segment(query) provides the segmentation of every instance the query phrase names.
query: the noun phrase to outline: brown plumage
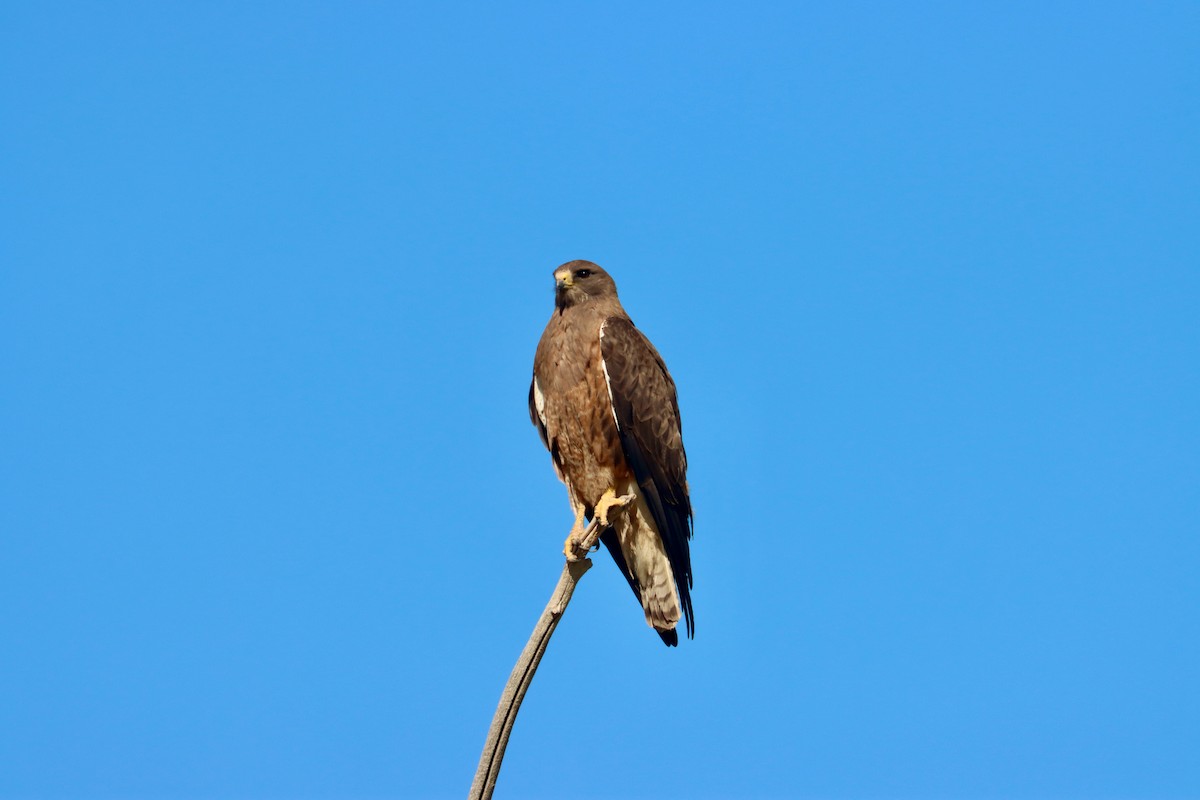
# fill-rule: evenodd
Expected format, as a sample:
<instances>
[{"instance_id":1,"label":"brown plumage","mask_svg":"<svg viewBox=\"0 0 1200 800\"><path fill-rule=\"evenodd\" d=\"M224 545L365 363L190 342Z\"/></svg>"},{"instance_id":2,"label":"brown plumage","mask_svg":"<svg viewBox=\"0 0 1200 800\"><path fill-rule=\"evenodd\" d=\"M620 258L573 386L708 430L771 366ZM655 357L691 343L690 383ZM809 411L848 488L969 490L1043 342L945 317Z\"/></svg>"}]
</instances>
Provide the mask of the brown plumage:
<instances>
[{"instance_id":1,"label":"brown plumage","mask_svg":"<svg viewBox=\"0 0 1200 800\"><path fill-rule=\"evenodd\" d=\"M530 416L551 456L558 476L565 483L576 520L573 536L582 530L583 519L605 514L614 497L633 496L631 504L600 537L642 605L646 620L669 646L677 644L676 624L684 618L689 637L695 631L690 593L692 583L689 544L693 524L686 478L686 459L675 387L664 362L649 340L635 327L618 300L615 283L603 269L588 261L571 261L556 268L556 307L537 347L529 396ZM570 537L565 552L572 558Z\"/></svg>"}]
</instances>

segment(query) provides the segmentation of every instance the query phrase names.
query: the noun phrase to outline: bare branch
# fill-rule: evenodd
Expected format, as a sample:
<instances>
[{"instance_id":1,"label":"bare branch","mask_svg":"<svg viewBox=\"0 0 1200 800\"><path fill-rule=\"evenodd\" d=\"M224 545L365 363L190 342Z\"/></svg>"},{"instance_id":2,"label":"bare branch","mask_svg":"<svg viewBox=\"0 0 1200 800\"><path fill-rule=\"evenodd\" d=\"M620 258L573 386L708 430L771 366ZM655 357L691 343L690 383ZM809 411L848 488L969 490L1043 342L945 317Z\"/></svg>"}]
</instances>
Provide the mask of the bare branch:
<instances>
[{"instance_id":1,"label":"bare branch","mask_svg":"<svg viewBox=\"0 0 1200 800\"><path fill-rule=\"evenodd\" d=\"M591 559L584 558L566 563L556 586L513 670L504 689L493 719L469 795L469 800L491 800L507 744L519 709L551 637L566 609L577 583L592 565ZM597 518L591 521L578 544L583 553L589 551L597 542L605 527ZM620 509L618 505L609 515L611 522Z\"/></svg>"}]
</instances>

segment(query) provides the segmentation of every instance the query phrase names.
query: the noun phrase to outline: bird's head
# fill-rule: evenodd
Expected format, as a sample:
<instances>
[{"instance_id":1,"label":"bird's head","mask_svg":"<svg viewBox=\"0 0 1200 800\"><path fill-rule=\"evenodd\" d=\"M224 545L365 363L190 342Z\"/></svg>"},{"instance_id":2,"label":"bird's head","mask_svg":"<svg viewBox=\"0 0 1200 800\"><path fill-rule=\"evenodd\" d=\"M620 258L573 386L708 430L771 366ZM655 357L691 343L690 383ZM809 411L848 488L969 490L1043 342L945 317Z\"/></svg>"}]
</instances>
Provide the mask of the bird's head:
<instances>
[{"instance_id":1,"label":"bird's head","mask_svg":"<svg viewBox=\"0 0 1200 800\"><path fill-rule=\"evenodd\" d=\"M615 283L609 274L599 266L591 262L582 260L574 260L561 265L554 270L554 276L556 283L556 308L560 310L573 306L605 299L616 300L617 294Z\"/></svg>"}]
</instances>

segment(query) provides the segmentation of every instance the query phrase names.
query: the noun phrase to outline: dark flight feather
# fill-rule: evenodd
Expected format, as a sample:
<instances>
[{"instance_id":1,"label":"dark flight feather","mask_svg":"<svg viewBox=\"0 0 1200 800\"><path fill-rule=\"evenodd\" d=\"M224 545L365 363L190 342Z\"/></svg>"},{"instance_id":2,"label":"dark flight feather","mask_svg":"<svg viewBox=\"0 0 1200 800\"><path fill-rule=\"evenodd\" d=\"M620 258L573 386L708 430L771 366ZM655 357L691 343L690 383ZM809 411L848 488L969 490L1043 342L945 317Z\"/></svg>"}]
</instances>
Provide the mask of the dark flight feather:
<instances>
[{"instance_id":1,"label":"dark flight feather","mask_svg":"<svg viewBox=\"0 0 1200 800\"><path fill-rule=\"evenodd\" d=\"M682 441L681 426L675 386L661 357L647 338L625 317L609 317L602 328L601 350L624 455L634 474L661 536L677 587L689 638L694 635L694 620L690 591L692 584L689 541L692 533L692 513L686 480L687 459Z\"/></svg>"}]
</instances>

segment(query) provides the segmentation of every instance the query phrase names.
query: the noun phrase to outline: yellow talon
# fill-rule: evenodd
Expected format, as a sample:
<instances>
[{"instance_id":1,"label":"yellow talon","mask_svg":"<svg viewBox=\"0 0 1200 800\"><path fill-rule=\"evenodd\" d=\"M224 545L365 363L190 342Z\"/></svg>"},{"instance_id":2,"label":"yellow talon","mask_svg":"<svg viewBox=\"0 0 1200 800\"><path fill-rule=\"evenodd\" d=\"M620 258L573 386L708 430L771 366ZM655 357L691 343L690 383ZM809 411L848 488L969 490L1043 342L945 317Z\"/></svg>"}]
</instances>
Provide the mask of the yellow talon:
<instances>
[{"instance_id":1,"label":"yellow talon","mask_svg":"<svg viewBox=\"0 0 1200 800\"><path fill-rule=\"evenodd\" d=\"M585 512L582 506L576 510L576 518L572 529L564 543L563 553L568 561L574 562L586 557L586 552L578 545L585 533L585 527L584 522Z\"/></svg>"},{"instance_id":2,"label":"yellow talon","mask_svg":"<svg viewBox=\"0 0 1200 800\"><path fill-rule=\"evenodd\" d=\"M617 496L614 489L610 488L604 492L596 506L595 514L603 526L607 527L611 526L611 521L609 518L609 512L615 507L624 507L634 499L634 495L632 494Z\"/></svg>"}]
</instances>

